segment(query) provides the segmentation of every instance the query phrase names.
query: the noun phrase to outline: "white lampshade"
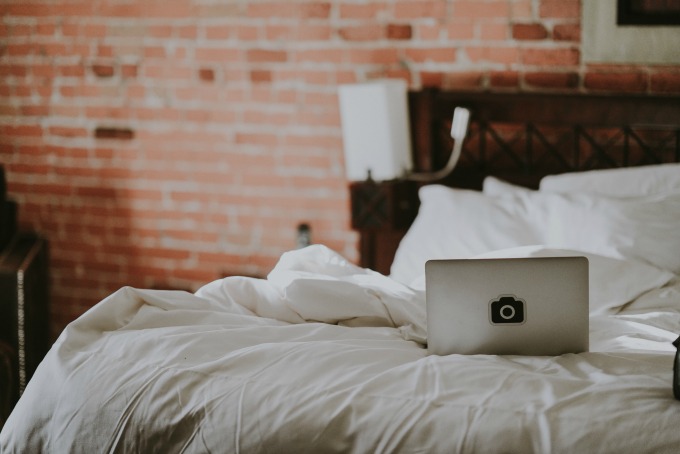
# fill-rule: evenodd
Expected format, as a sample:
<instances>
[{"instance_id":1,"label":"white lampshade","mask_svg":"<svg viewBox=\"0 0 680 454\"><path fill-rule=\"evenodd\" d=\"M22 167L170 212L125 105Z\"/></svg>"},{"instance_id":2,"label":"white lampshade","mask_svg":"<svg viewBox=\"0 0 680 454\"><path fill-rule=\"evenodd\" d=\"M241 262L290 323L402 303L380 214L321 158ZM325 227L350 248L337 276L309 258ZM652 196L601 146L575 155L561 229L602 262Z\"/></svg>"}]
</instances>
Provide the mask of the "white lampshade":
<instances>
[{"instance_id":1,"label":"white lampshade","mask_svg":"<svg viewBox=\"0 0 680 454\"><path fill-rule=\"evenodd\" d=\"M369 170L373 179L378 181L389 180L402 176L412 168L410 131L406 82L399 79L389 79L359 84L343 85L339 86L339 101L343 135L346 175L349 181L366 180Z\"/></svg>"}]
</instances>

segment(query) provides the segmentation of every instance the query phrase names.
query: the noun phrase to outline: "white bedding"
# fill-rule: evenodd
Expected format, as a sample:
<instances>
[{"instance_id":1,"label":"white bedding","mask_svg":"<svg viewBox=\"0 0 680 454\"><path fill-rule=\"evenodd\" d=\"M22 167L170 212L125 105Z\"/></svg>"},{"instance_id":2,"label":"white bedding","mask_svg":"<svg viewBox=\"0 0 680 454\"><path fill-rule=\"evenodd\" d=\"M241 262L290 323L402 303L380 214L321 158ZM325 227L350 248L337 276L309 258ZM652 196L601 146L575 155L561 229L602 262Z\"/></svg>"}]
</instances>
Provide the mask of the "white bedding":
<instances>
[{"instance_id":1,"label":"white bedding","mask_svg":"<svg viewBox=\"0 0 680 454\"><path fill-rule=\"evenodd\" d=\"M285 254L267 279L228 278L209 284L195 294L122 288L67 327L42 363L0 435L0 453L75 452L372 452L552 452L678 452L680 445L680 404L672 395L672 367L675 348L671 344L680 332L680 283L678 279L643 294L616 314L591 316L591 353L555 357L429 356L423 344L426 336L424 294L376 273L356 267L321 245Z\"/></svg>"}]
</instances>

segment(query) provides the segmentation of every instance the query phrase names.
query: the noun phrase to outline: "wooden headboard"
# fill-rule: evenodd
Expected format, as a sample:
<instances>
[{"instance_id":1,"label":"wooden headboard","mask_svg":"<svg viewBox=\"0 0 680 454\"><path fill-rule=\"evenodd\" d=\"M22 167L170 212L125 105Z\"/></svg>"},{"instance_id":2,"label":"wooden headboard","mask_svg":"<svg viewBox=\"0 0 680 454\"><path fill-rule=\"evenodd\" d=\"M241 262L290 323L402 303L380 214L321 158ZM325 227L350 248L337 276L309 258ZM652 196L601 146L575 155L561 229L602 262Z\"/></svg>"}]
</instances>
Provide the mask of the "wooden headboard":
<instances>
[{"instance_id":1,"label":"wooden headboard","mask_svg":"<svg viewBox=\"0 0 680 454\"><path fill-rule=\"evenodd\" d=\"M468 132L458 164L450 176L436 183L460 188L481 189L484 177L492 175L516 184L536 189L542 176L568 172L680 162L680 96L599 96L595 95L449 92L428 89L409 94L414 164L416 172L442 168L448 160L452 147L450 132L453 109L457 106L467 107L472 113ZM360 251L361 265L388 274L398 244L418 211L417 183L397 180L378 184L365 182L351 184L352 226L361 233Z\"/></svg>"}]
</instances>

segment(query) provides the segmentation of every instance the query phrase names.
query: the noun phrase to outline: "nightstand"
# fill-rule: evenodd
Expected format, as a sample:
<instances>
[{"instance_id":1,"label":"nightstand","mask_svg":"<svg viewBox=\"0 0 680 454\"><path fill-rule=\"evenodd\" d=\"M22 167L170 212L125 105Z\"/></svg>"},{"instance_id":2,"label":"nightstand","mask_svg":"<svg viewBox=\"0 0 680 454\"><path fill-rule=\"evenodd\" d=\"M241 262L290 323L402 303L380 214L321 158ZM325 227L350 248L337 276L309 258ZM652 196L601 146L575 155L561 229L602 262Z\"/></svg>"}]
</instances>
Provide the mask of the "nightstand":
<instances>
[{"instance_id":1,"label":"nightstand","mask_svg":"<svg viewBox=\"0 0 680 454\"><path fill-rule=\"evenodd\" d=\"M377 182L370 180L350 184L352 228L360 233L360 266L369 268L387 275L399 242L414 219L417 213L419 205L418 192L418 184L412 181L396 180ZM379 235L381 241L375 241Z\"/></svg>"}]
</instances>

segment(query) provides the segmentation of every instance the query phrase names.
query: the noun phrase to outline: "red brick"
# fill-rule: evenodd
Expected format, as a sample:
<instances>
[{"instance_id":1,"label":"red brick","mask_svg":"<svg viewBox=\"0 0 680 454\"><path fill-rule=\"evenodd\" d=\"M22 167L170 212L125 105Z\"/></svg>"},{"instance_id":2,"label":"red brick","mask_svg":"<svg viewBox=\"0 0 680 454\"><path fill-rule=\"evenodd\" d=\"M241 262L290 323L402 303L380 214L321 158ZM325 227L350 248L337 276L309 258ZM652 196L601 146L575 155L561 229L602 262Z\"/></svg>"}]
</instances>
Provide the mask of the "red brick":
<instances>
[{"instance_id":1,"label":"red brick","mask_svg":"<svg viewBox=\"0 0 680 454\"><path fill-rule=\"evenodd\" d=\"M213 82L215 79L215 71L211 68L203 68L199 69L199 79L205 82Z\"/></svg>"},{"instance_id":2,"label":"red brick","mask_svg":"<svg viewBox=\"0 0 680 454\"><path fill-rule=\"evenodd\" d=\"M456 48L449 48L446 47L442 48L410 48L404 50L404 54L412 61L421 63L424 62L437 62L452 63L456 61Z\"/></svg>"},{"instance_id":3,"label":"red brick","mask_svg":"<svg viewBox=\"0 0 680 454\"><path fill-rule=\"evenodd\" d=\"M16 163L15 164L11 164L6 168L13 174L29 174L40 175L44 176L48 174L52 171L52 166L48 165L29 164L27 165ZM22 204L22 211L24 207Z\"/></svg>"},{"instance_id":4,"label":"red brick","mask_svg":"<svg viewBox=\"0 0 680 454\"><path fill-rule=\"evenodd\" d=\"M189 251L183 250L170 249L160 248L143 248L141 251L144 256L159 258L164 258L176 260L184 260L188 259L191 255Z\"/></svg>"},{"instance_id":5,"label":"red brick","mask_svg":"<svg viewBox=\"0 0 680 454\"><path fill-rule=\"evenodd\" d=\"M642 73L596 73L590 72L585 75L584 82L584 87L590 90L599 91L622 92L620 93L631 92L643 92L647 90L647 85L648 79L646 75Z\"/></svg>"},{"instance_id":6,"label":"red brick","mask_svg":"<svg viewBox=\"0 0 680 454\"><path fill-rule=\"evenodd\" d=\"M91 68L93 73L98 77L103 78L108 78L113 76L115 72L115 68L111 65L103 64L93 64Z\"/></svg>"},{"instance_id":7,"label":"red brick","mask_svg":"<svg viewBox=\"0 0 680 454\"><path fill-rule=\"evenodd\" d=\"M525 20L529 19L533 17L533 0L516 0L511 3L510 7L511 9L510 18L514 20Z\"/></svg>"},{"instance_id":8,"label":"red brick","mask_svg":"<svg viewBox=\"0 0 680 454\"><path fill-rule=\"evenodd\" d=\"M46 36L51 36L55 34L57 28L55 24L51 23L38 23L36 26L36 33L37 35Z\"/></svg>"},{"instance_id":9,"label":"red brick","mask_svg":"<svg viewBox=\"0 0 680 454\"><path fill-rule=\"evenodd\" d=\"M173 27L170 25L165 24L161 25L150 25L146 27L146 32L150 37L159 38L171 38L173 34Z\"/></svg>"},{"instance_id":10,"label":"red brick","mask_svg":"<svg viewBox=\"0 0 680 454\"><path fill-rule=\"evenodd\" d=\"M517 48L513 47L502 47L489 46L485 47L469 47L465 48L465 52L470 60L475 63L486 62L509 64L516 64L519 60L519 52Z\"/></svg>"},{"instance_id":11,"label":"red brick","mask_svg":"<svg viewBox=\"0 0 680 454\"><path fill-rule=\"evenodd\" d=\"M27 25L17 24L10 25L4 25L0 31L3 36L19 37L22 36L26 37L31 35L33 31L32 27Z\"/></svg>"},{"instance_id":12,"label":"red brick","mask_svg":"<svg viewBox=\"0 0 680 454\"><path fill-rule=\"evenodd\" d=\"M479 35L480 39L487 41L499 41L504 40L508 38L509 28L505 22L501 23L492 22L490 23L483 23L479 24Z\"/></svg>"},{"instance_id":13,"label":"red brick","mask_svg":"<svg viewBox=\"0 0 680 454\"><path fill-rule=\"evenodd\" d=\"M420 82L423 87L442 87L444 84L444 74L440 72L422 71L420 74Z\"/></svg>"},{"instance_id":14,"label":"red brick","mask_svg":"<svg viewBox=\"0 0 680 454\"><path fill-rule=\"evenodd\" d=\"M238 49L233 49L221 47L219 48L197 48L195 51L195 56L198 61L207 61L224 62L236 61L242 56L242 51Z\"/></svg>"},{"instance_id":15,"label":"red brick","mask_svg":"<svg viewBox=\"0 0 680 454\"><path fill-rule=\"evenodd\" d=\"M83 77L85 73L85 68L81 65L70 65L66 66L62 66L58 67L59 74L64 76L71 77Z\"/></svg>"},{"instance_id":16,"label":"red brick","mask_svg":"<svg viewBox=\"0 0 680 454\"><path fill-rule=\"evenodd\" d=\"M79 187L75 188L75 195L85 197L89 197L109 199L116 199L116 191L114 188L110 188L97 186L95 187Z\"/></svg>"},{"instance_id":17,"label":"red brick","mask_svg":"<svg viewBox=\"0 0 680 454\"><path fill-rule=\"evenodd\" d=\"M138 66L133 64L123 64L121 67L121 76L124 78L132 78L137 76L138 68Z\"/></svg>"},{"instance_id":18,"label":"red brick","mask_svg":"<svg viewBox=\"0 0 680 454\"><path fill-rule=\"evenodd\" d=\"M575 19L580 18L580 0L540 0L539 13L540 17L553 18L573 18Z\"/></svg>"},{"instance_id":19,"label":"red brick","mask_svg":"<svg viewBox=\"0 0 680 454\"><path fill-rule=\"evenodd\" d=\"M222 25L220 26L212 26L206 27L205 32L205 37L210 40L222 40L226 39L230 37L232 28Z\"/></svg>"},{"instance_id":20,"label":"red brick","mask_svg":"<svg viewBox=\"0 0 680 454\"><path fill-rule=\"evenodd\" d=\"M295 56L294 60L297 62L315 62L338 63L343 62L347 53L344 49L311 49L309 50L302 50L295 52Z\"/></svg>"},{"instance_id":21,"label":"red brick","mask_svg":"<svg viewBox=\"0 0 680 454\"><path fill-rule=\"evenodd\" d=\"M539 23L530 23L528 24L513 24L512 29L512 35L513 39L522 40L541 40L547 38L548 34L546 27Z\"/></svg>"},{"instance_id":22,"label":"red brick","mask_svg":"<svg viewBox=\"0 0 680 454\"><path fill-rule=\"evenodd\" d=\"M13 106L5 105L0 104L0 116L17 116L21 112L21 108Z\"/></svg>"},{"instance_id":23,"label":"red brick","mask_svg":"<svg viewBox=\"0 0 680 454\"><path fill-rule=\"evenodd\" d=\"M12 65L2 65L0 68L0 75L5 76L26 77L28 73L28 66Z\"/></svg>"},{"instance_id":24,"label":"red brick","mask_svg":"<svg viewBox=\"0 0 680 454\"><path fill-rule=\"evenodd\" d=\"M50 111L50 107L46 105L36 105L32 106L28 105L25 105L20 108L21 115L30 116L45 116L49 115Z\"/></svg>"},{"instance_id":25,"label":"red brick","mask_svg":"<svg viewBox=\"0 0 680 454\"><path fill-rule=\"evenodd\" d=\"M394 18L401 19L429 18L446 17L446 3L439 1L402 1L394 3Z\"/></svg>"},{"instance_id":26,"label":"red brick","mask_svg":"<svg viewBox=\"0 0 680 454\"><path fill-rule=\"evenodd\" d=\"M519 76L518 72L514 71L497 71L489 73L489 82L492 87L504 88L517 87L519 84Z\"/></svg>"},{"instance_id":27,"label":"red brick","mask_svg":"<svg viewBox=\"0 0 680 454\"><path fill-rule=\"evenodd\" d=\"M300 5L300 16L304 18L309 18L324 19L329 17L331 9L331 6L329 2L310 2Z\"/></svg>"},{"instance_id":28,"label":"red brick","mask_svg":"<svg viewBox=\"0 0 680 454\"><path fill-rule=\"evenodd\" d=\"M506 19L510 13L510 2L505 0L493 1L487 1L481 2L477 0L459 0L452 3L453 17L458 18L471 18L476 20L480 19L499 18Z\"/></svg>"},{"instance_id":29,"label":"red brick","mask_svg":"<svg viewBox=\"0 0 680 454\"><path fill-rule=\"evenodd\" d=\"M319 19L328 18L330 14L331 6L329 2L308 2L300 4L292 4L287 2L273 3L268 2L266 3L250 3L247 7L247 13L249 17L270 19L271 18L314 18Z\"/></svg>"},{"instance_id":30,"label":"red brick","mask_svg":"<svg viewBox=\"0 0 680 454\"><path fill-rule=\"evenodd\" d=\"M33 65L32 72L35 77L46 77L50 78L56 76L56 68L52 65L43 64L45 65ZM22 69L26 69L23 66Z\"/></svg>"},{"instance_id":31,"label":"red brick","mask_svg":"<svg viewBox=\"0 0 680 454\"><path fill-rule=\"evenodd\" d=\"M446 73L444 77L444 82L443 87L450 89L478 89L483 87L484 75L482 72L474 71L469 71L467 72Z\"/></svg>"},{"instance_id":32,"label":"red brick","mask_svg":"<svg viewBox=\"0 0 680 454\"><path fill-rule=\"evenodd\" d=\"M1 126L0 131L2 135L11 136L22 137L20 136L29 137L40 137L43 135L43 131L42 127L35 125L25 125L23 126Z\"/></svg>"},{"instance_id":33,"label":"red brick","mask_svg":"<svg viewBox=\"0 0 680 454\"><path fill-rule=\"evenodd\" d=\"M97 56L102 57L113 57L114 55L113 47L112 46L99 44L97 47Z\"/></svg>"},{"instance_id":34,"label":"red brick","mask_svg":"<svg viewBox=\"0 0 680 454\"><path fill-rule=\"evenodd\" d=\"M534 72L532 73L528 73L524 75L524 80L526 84L533 87L550 88L562 89L565 88L576 88L579 83L579 75L573 72L563 73Z\"/></svg>"},{"instance_id":35,"label":"red brick","mask_svg":"<svg viewBox=\"0 0 680 454\"><path fill-rule=\"evenodd\" d=\"M375 71L371 71L367 73L367 79L371 80L374 79L383 78L402 79L406 81L410 87L412 80L412 76L411 72L406 68L396 68L388 67Z\"/></svg>"},{"instance_id":36,"label":"red brick","mask_svg":"<svg viewBox=\"0 0 680 454\"><path fill-rule=\"evenodd\" d=\"M252 41L256 40L260 38L259 30L258 26L241 25L236 28L236 35L237 39L244 41Z\"/></svg>"},{"instance_id":37,"label":"red brick","mask_svg":"<svg viewBox=\"0 0 680 454\"><path fill-rule=\"evenodd\" d=\"M266 62L266 63L285 62L288 60L288 53L284 51L263 49L252 49L247 51L247 58L249 62L257 63L261 63Z\"/></svg>"},{"instance_id":38,"label":"red brick","mask_svg":"<svg viewBox=\"0 0 680 454\"><path fill-rule=\"evenodd\" d=\"M192 15L192 4L189 2L145 2L131 7L127 4L119 5L123 8L120 8L123 17L152 17L162 19L183 19Z\"/></svg>"},{"instance_id":39,"label":"red brick","mask_svg":"<svg viewBox=\"0 0 680 454\"><path fill-rule=\"evenodd\" d=\"M37 46L32 44L25 44L9 44L5 45L5 54L11 56L26 56L34 54L39 53Z\"/></svg>"},{"instance_id":40,"label":"red brick","mask_svg":"<svg viewBox=\"0 0 680 454\"><path fill-rule=\"evenodd\" d=\"M580 25L576 24L556 24L553 28L553 39L557 41L572 41L576 42L580 41L581 33L581 29Z\"/></svg>"},{"instance_id":41,"label":"red brick","mask_svg":"<svg viewBox=\"0 0 680 454\"><path fill-rule=\"evenodd\" d=\"M87 137L88 133L87 129L83 128L73 127L63 127L53 126L48 129L49 134L56 136L67 137Z\"/></svg>"},{"instance_id":42,"label":"red brick","mask_svg":"<svg viewBox=\"0 0 680 454\"><path fill-rule=\"evenodd\" d=\"M343 27L338 30L338 34L344 41L374 41L382 39L386 36L386 28L374 24L370 25L352 26Z\"/></svg>"},{"instance_id":43,"label":"red brick","mask_svg":"<svg viewBox=\"0 0 680 454\"><path fill-rule=\"evenodd\" d=\"M82 38L99 39L107 37L107 26L99 24L83 24L79 32L79 36Z\"/></svg>"},{"instance_id":44,"label":"red brick","mask_svg":"<svg viewBox=\"0 0 680 454\"><path fill-rule=\"evenodd\" d=\"M115 127L97 127L94 132L94 136L99 139L109 139L126 140L130 140L134 138L134 132L131 128Z\"/></svg>"},{"instance_id":45,"label":"red brick","mask_svg":"<svg viewBox=\"0 0 680 454\"><path fill-rule=\"evenodd\" d=\"M387 4L373 2L369 3L340 3L340 17L344 19L374 19L383 11L387 9Z\"/></svg>"},{"instance_id":46,"label":"red brick","mask_svg":"<svg viewBox=\"0 0 680 454\"><path fill-rule=\"evenodd\" d=\"M680 72L669 72L665 73L654 73L651 75L650 86L652 92L657 93L680 93Z\"/></svg>"},{"instance_id":47,"label":"red brick","mask_svg":"<svg viewBox=\"0 0 680 454\"><path fill-rule=\"evenodd\" d=\"M146 58L156 58L165 59L167 56L165 47L160 46L146 46L143 50L143 56Z\"/></svg>"},{"instance_id":48,"label":"red brick","mask_svg":"<svg viewBox=\"0 0 680 454\"><path fill-rule=\"evenodd\" d=\"M260 145L263 146L276 146L278 143L278 138L276 134L268 133L242 133L240 132L236 134L235 141L238 144Z\"/></svg>"},{"instance_id":49,"label":"red brick","mask_svg":"<svg viewBox=\"0 0 680 454\"><path fill-rule=\"evenodd\" d=\"M296 8L290 4L269 2L263 3L259 3L249 2L247 6L247 16L253 18L288 18L296 16Z\"/></svg>"},{"instance_id":50,"label":"red brick","mask_svg":"<svg viewBox=\"0 0 680 454\"><path fill-rule=\"evenodd\" d=\"M526 65L545 66L572 66L577 65L580 61L580 53L578 49L572 48L542 49L544 48L530 48L522 50L521 62Z\"/></svg>"},{"instance_id":51,"label":"red brick","mask_svg":"<svg viewBox=\"0 0 680 454\"><path fill-rule=\"evenodd\" d=\"M436 40L440 39L441 34L443 27L439 24L418 24L416 29L416 33L420 42L425 41Z\"/></svg>"},{"instance_id":52,"label":"red brick","mask_svg":"<svg viewBox=\"0 0 680 454\"><path fill-rule=\"evenodd\" d=\"M411 25L407 24L389 24L387 27L387 38L394 40L408 40L412 38L412 29Z\"/></svg>"},{"instance_id":53,"label":"red brick","mask_svg":"<svg viewBox=\"0 0 680 454\"><path fill-rule=\"evenodd\" d=\"M176 33L179 38L188 39L196 39L198 35L198 30L197 26L193 25L185 25L176 27Z\"/></svg>"},{"instance_id":54,"label":"red brick","mask_svg":"<svg viewBox=\"0 0 680 454\"><path fill-rule=\"evenodd\" d=\"M385 49L355 49L351 50L346 53L348 59L351 63L360 64L397 64L399 61L399 54L397 50L393 48L389 48Z\"/></svg>"}]
</instances>

